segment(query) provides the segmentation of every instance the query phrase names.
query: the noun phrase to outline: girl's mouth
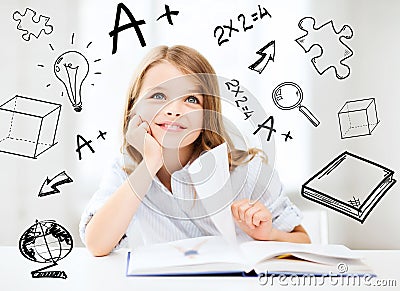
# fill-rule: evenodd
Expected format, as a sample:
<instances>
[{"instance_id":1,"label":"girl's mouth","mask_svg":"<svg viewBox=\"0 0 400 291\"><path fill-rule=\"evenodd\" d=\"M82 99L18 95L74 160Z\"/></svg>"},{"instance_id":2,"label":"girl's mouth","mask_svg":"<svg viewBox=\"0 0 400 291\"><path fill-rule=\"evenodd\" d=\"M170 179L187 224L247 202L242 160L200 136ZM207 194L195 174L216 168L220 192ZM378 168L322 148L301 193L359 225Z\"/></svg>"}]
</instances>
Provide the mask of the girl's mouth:
<instances>
[{"instance_id":1,"label":"girl's mouth","mask_svg":"<svg viewBox=\"0 0 400 291\"><path fill-rule=\"evenodd\" d=\"M179 123L167 121L163 121L165 122L155 123L159 126L164 130L171 132L180 132L188 128Z\"/></svg>"}]
</instances>

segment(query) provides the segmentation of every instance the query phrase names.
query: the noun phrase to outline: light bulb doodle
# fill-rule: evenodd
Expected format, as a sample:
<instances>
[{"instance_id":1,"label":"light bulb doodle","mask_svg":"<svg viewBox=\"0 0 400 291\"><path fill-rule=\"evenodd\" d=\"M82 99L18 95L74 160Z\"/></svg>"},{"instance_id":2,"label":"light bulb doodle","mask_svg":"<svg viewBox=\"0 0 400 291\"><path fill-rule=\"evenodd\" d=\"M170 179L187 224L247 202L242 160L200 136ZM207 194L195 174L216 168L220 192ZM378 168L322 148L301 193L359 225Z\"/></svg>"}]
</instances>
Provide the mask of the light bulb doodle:
<instances>
[{"instance_id":1,"label":"light bulb doodle","mask_svg":"<svg viewBox=\"0 0 400 291\"><path fill-rule=\"evenodd\" d=\"M69 99L73 107L76 112L80 112L82 109L82 102L81 97L82 87L83 83L88 75L89 71L89 63L86 58L80 53L76 51L67 51L61 55L57 58L54 64L54 72L57 78L62 82L64 86Z\"/></svg>"},{"instance_id":2,"label":"light bulb doodle","mask_svg":"<svg viewBox=\"0 0 400 291\"><path fill-rule=\"evenodd\" d=\"M88 60L82 53L75 50L70 50L58 55L55 62L51 65L53 68L53 72L65 87L60 96L64 96L64 92L65 90L76 112L80 112L82 109L82 86L85 81L85 84L90 83L91 87L95 85L94 82L89 75L89 67L96 64L101 61L101 57L93 60ZM72 33L70 44L75 46L75 33ZM50 42L49 46L52 52L57 51ZM47 67L43 64L37 64L37 67L42 68ZM91 40L86 46L87 50L93 42ZM102 73L95 70L94 75L99 75ZM50 87L52 83L47 83L46 88Z\"/></svg>"}]
</instances>

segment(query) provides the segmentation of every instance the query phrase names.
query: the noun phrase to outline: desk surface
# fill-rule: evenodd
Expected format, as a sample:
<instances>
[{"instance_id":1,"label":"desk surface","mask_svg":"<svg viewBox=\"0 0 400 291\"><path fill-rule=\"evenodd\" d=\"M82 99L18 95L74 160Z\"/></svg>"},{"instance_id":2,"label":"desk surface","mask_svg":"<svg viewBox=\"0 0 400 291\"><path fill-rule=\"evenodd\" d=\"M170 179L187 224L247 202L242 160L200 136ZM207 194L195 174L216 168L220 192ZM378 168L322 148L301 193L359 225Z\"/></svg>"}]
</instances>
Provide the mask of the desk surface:
<instances>
[{"instance_id":1,"label":"desk surface","mask_svg":"<svg viewBox=\"0 0 400 291\"><path fill-rule=\"evenodd\" d=\"M125 274L127 253L126 249L119 250L106 257L94 257L84 248L74 248L70 254L60 262L58 266L54 267L48 270L64 270L69 278L65 279L41 278L32 278L30 272L44 266L28 260L21 255L17 247L0 247L0 290L119 290L219 290L242 290L258 290L285 289L308 290L315 288L319 290L382 290L383 285L385 290L400 290L400 273L399 268L400 250L387 251L389 250L356 251L362 253L366 262L378 276L361 282L359 287L357 281L354 287L352 282L348 283L326 278L324 281L313 282L311 286L315 284L320 284L320 286L313 287L292 279L279 282L277 277L273 283L269 281L266 285L262 285L257 277L249 277L245 278L239 277L126 277ZM366 288L369 284L371 287Z\"/></svg>"}]
</instances>

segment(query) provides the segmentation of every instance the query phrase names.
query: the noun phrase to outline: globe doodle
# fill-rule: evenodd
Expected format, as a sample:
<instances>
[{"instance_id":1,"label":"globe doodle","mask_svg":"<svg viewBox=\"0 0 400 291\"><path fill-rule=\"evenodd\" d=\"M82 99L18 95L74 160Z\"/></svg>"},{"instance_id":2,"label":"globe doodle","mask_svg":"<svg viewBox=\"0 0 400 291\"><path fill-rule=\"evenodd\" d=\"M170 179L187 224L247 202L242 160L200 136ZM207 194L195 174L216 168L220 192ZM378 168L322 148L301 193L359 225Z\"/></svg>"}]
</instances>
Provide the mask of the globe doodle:
<instances>
[{"instance_id":1,"label":"globe doodle","mask_svg":"<svg viewBox=\"0 0 400 291\"><path fill-rule=\"evenodd\" d=\"M19 243L19 248L22 255L29 260L40 263L51 263L51 265L36 271L32 271L32 277L38 278L39 277L49 277L66 278L65 272L59 271L38 272L58 264L56 262L66 257L71 252L73 245L72 237L68 231L65 228L58 224L53 220L46 220L40 221L36 220L35 224L28 228L21 237Z\"/></svg>"}]
</instances>

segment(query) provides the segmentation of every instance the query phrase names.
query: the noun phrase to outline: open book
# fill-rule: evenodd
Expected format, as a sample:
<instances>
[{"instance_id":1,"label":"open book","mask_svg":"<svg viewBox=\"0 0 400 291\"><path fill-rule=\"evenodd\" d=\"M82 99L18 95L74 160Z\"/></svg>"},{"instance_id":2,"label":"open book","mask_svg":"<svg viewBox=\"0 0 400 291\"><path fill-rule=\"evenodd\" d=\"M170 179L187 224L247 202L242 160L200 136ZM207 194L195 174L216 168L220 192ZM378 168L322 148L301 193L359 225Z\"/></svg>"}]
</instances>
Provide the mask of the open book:
<instances>
[{"instance_id":1,"label":"open book","mask_svg":"<svg viewBox=\"0 0 400 291\"><path fill-rule=\"evenodd\" d=\"M233 274L244 275L251 272L259 274L285 273L292 274L313 274L317 276L325 275L368 274L373 275L372 271L362 261L360 256L343 245L321 245L289 243L285 242L253 241L245 242L238 245L228 243L221 237L213 236L200 237L139 247L128 253L127 276L170 275L196 275L219 274Z\"/></svg>"}]
</instances>

